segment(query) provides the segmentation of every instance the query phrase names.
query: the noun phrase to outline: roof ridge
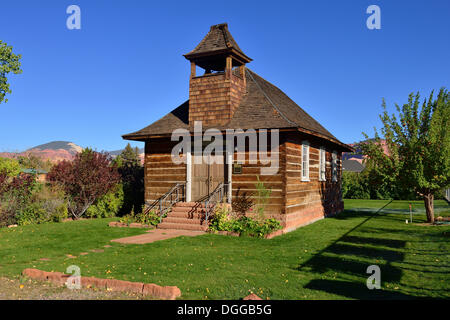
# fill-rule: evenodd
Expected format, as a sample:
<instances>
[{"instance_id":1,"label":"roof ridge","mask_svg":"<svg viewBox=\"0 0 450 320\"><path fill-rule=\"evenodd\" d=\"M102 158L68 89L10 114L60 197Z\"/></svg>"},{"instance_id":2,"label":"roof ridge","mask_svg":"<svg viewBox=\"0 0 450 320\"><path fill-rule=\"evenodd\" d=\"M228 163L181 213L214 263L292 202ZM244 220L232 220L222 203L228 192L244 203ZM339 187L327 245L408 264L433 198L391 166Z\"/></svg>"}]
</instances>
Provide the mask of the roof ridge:
<instances>
[{"instance_id":1,"label":"roof ridge","mask_svg":"<svg viewBox=\"0 0 450 320\"><path fill-rule=\"evenodd\" d=\"M282 113L279 109L273 102L259 84L254 78L252 74L253 73L250 69L246 68L246 71L250 76L253 82L257 85L258 89L262 92L265 97L280 115L282 118L292 125L297 126L299 125L292 121Z\"/></svg>"},{"instance_id":2,"label":"roof ridge","mask_svg":"<svg viewBox=\"0 0 450 320\"><path fill-rule=\"evenodd\" d=\"M227 25L227 24L223 25L220 25L219 28L221 31L223 35L225 42L226 47L229 48L233 48L233 44L231 43L229 39L226 31Z\"/></svg>"}]
</instances>

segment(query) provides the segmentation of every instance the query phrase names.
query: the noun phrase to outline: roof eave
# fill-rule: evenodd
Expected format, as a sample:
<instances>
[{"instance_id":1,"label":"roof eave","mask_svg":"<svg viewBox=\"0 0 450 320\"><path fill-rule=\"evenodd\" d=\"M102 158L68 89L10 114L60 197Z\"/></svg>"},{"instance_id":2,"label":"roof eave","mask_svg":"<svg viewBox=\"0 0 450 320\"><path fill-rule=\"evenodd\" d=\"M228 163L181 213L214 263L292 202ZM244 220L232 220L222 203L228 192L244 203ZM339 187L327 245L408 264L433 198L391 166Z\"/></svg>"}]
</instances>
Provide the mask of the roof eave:
<instances>
[{"instance_id":1,"label":"roof eave","mask_svg":"<svg viewBox=\"0 0 450 320\"><path fill-rule=\"evenodd\" d=\"M210 56L225 54L229 54L233 55L233 57L241 63L248 63L254 60L252 59L243 53L239 51L234 48L224 48L226 49L222 49L211 51L202 52L196 53L188 53L183 55L186 59L191 61L192 60L198 59Z\"/></svg>"},{"instance_id":2,"label":"roof eave","mask_svg":"<svg viewBox=\"0 0 450 320\"><path fill-rule=\"evenodd\" d=\"M296 131L304 133L318 137L329 141L339 146L343 152L355 152L355 149L348 145L334 138L321 134L317 132L300 127L293 127L291 128L287 127L285 128L279 128L279 130L284 131ZM132 133L130 134L122 135L122 138L125 140L139 141L144 142L150 139L163 138L167 138L172 136L172 133L150 134L144 134ZM256 130L264 129L265 128L260 128Z\"/></svg>"},{"instance_id":3,"label":"roof eave","mask_svg":"<svg viewBox=\"0 0 450 320\"><path fill-rule=\"evenodd\" d=\"M346 144L334 138L321 134L317 132L300 127L299 127L296 129L300 132L309 134L320 138L325 139L341 147L343 152L354 152L354 149Z\"/></svg>"}]
</instances>

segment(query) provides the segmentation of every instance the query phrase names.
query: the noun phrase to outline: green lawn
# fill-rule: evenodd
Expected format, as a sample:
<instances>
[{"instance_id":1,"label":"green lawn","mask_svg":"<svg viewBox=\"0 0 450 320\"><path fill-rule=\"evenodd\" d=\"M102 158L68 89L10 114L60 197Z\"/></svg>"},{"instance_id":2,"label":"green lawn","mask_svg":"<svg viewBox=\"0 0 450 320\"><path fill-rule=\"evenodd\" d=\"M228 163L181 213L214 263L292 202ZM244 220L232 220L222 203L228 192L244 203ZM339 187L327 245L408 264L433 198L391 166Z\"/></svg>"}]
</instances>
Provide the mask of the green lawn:
<instances>
[{"instance_id":1,"label":"green lawn","mask_svg":"<svg viewBox=\"0 0 450 320\"><path fill-rule=\"evenodd\" d=\"M389 201L345 200L346 211L336 217L325 219L282 236L269 240L244 237L239 238L215 235L204 235L196 237L183 237L142 245L123 245L109 242L111 239L143 233L141 229L111 228L106 225L111 219L86 220L73 222L47 224L0 230L0 276L16 278L24 268L33 267L49 271L65 271L66 267L73 264L80 266L82 275L155 283L162 285L175 285L181 288L183 299L240 299L252 291L264 298L277 299L403 299L423 297L432 298L450 298L450 226L422 226L425 219L422 202L413 202L415 224L406 224L405 219L409 217L408 201ZM381 267L382 290L368 290L366 286L366 268L373 263ZM436 201L436 207L440 215L450 215L450 207L443 201ZM93 253L89 249L104 249L104 252ZM66 258L66 254L76 255L75 259ZM91 252L84 256L79 256L79 252ZM40 261L39 258L50 258L50 261ZM112 248L102 248L109 243Z\"/></svg>"}]
</instances>

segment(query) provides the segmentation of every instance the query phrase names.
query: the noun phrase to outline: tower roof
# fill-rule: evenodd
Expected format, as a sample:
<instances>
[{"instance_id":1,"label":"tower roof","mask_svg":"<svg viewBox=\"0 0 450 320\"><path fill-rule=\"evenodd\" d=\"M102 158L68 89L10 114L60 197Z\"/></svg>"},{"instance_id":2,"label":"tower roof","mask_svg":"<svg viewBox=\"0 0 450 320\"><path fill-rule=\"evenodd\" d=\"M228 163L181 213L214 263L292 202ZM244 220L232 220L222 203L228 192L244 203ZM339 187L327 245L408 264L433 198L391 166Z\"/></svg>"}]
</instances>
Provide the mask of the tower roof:
<instances>
[{"instance_id":1,"label":"tower roof","mask_svg":"<svg viewBox=\"0 0 450 320\"><path fill-rule=\"evenodd\" d=\"M204 61L211 61L212 56L224 56L231 55L237 64L244 64L253 60L245 55L236 42L229 31L227 23L223 23L211 26L209 31L205 37L201 41L192 51L183 56L187 59L196 62L199 66L203 67L203 65L207 66L208 63Z\"/></svg>"}]
</instances>

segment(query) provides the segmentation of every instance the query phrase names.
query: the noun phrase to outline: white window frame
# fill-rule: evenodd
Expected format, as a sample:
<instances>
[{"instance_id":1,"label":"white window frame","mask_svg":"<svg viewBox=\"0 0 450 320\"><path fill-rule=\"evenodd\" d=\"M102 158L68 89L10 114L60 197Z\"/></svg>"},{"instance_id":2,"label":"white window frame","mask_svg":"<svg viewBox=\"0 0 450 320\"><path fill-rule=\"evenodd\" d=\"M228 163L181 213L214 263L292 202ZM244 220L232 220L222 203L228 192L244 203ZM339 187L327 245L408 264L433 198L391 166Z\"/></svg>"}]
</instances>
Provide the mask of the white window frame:
<instances>
[{"instance_id":1,"label":"white window frame","mask_svg":"<svg viewBox=\"0 0 450 320\"><path fill-rule=\"evenodd\" d=\"M319 181L326 181L326 150L324 147L320 147L319 154Z\"/></svg>"},{"instance_id":2,"label":"white window frame","mask_svg":"<svg viewBox=\"0 0 450 320\"><path fill-rule=\"evenodd\" d=\"M310 172L309 168L310 164L309 147L309 143L308 141L304 141L303 140L302 145L301 172L301 181L310 181L309 172ZM306 153L305 155L305 151L306 149ZM306 160L305 158L306 155ZM305 166L306 163L306 168Z\"/></svg>"},{"instance_id":3,"label":"white window frame","mask_svg":"<svg viewBox=\"0 0 450 320\"><path fill-rule=\"evenodd\" d=\"M337 172L337 152L335 151L333 151L332 156L332 180L333 182L337 182L338 181Z\"/></svg>"}]
</instances>

